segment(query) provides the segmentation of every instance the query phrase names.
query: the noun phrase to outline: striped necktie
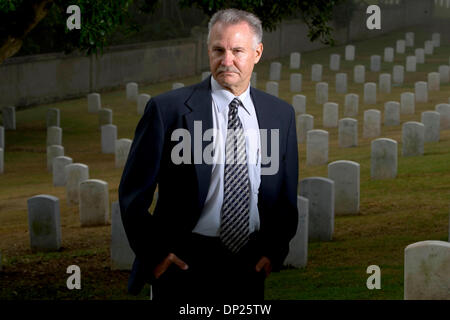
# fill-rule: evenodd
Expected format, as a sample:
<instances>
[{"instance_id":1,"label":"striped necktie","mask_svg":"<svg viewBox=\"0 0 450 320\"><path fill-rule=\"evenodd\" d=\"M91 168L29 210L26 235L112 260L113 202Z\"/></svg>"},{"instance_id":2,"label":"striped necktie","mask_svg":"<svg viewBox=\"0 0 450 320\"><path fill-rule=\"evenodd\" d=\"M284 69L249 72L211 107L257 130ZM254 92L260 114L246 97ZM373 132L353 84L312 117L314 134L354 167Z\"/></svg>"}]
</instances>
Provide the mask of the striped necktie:
<instances>
[{"instance_id":1,"label":"striped necktie","mask_svg":"<svg viewBox=\"0 0 450 320\"><path fill-rule=\"evenodd\" d=\"M238 107L243 104L238 98L234 98L229 107L227 134L225 148L224 192L224 196L222 208L220 234L221 241L232 253L236 253L248 242L249 236L249 206L250 192L245 139L242 124L238 116Z\"/></svg>"}]
</instances>

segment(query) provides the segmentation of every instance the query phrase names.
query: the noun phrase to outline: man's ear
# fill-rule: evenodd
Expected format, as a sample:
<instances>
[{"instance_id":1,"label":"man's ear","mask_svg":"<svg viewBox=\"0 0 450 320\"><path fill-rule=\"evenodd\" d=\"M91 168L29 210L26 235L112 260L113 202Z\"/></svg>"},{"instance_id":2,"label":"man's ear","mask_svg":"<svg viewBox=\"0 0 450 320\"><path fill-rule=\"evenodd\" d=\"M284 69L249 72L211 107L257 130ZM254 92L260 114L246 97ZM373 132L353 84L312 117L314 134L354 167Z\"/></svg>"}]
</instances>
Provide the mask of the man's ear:
<instances>
[{"instance_id":1,"label":"man's ear","mask_svg":"<svg viewBox=\"0 0 450 320\"><path fill-rule=\"evenodd\" d=\"M254 63L257 64L261 58L263 50L263 46L262 42L260 43L256 46L255 53L255 59Z\"/></svg>"}]
</instances>

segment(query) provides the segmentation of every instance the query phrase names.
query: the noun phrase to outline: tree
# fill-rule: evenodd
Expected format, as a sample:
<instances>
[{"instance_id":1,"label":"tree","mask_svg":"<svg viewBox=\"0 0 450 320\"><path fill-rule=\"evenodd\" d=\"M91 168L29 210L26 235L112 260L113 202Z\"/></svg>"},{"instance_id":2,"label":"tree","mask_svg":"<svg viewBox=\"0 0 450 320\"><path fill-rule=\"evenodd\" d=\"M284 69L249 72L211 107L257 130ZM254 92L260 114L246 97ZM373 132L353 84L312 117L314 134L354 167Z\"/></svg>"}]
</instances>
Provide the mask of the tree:
<instances>
[{"instance_id":1,"label":"tree","mask_svg":"<svg viewBox=\"0 0 450 320\"><path fill-rule=\"evenodd\" d=\"M0 63L17 53L20 49L25 38L42 21L50 26L52 33L42 35L48 40L58 40L62 43L65 52L77 50L91 54L103 51L104 46L108 45L110 39L119 27L127 26L128 30L136 30L138 27L130 16L129 11L130 6L137 3L140 10L149 14L153 12L160 1L156 0L14 0L0 0ZM328 24L332 17L333 7L342 0L317 0L313 1L295 0L280 1L276 0L179 0L180 7L195 6L201 8L209 17L219 9L233 7L253 12L261 18L264 30L274 30L280 21L291 16L298 11L309 28L308 36L313 41L318 39L325 44L334 44L331 35L331 28ZM81 13L81 29L67 30L66 21L68 17L66 10L69 5L79 5Z\"/></svg>"}]
</instances>

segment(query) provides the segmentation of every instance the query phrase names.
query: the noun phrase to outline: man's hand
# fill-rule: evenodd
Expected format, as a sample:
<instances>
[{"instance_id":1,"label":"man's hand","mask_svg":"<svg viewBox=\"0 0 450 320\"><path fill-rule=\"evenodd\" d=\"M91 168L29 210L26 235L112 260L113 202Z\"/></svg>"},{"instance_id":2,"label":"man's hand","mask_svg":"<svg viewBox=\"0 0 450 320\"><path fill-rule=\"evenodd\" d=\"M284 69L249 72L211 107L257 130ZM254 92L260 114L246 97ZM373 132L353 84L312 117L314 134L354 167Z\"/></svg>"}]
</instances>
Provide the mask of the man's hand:
<instances>
[{"instance_id":1,"label":"man's hand","mask_svg":"<svg viewBox=\"0 0 450 320\"><path fill-rule=\"evenodd\" d=\"M188 265L174 254L170 253L161 263L156 266L153 272L155 278L158 279L168 268L171 264L175 263L179 268L183 270L187 270L188 269Z\"/></svg>"},{"instance_id":2,"label":"man's hand","mask_svg":"<svg viewBox=\"0 0 450 320\"><path fill-rule=\"evenodd\" d=\"M263 268L266 276L266 277L269 276L270 273L272 269L271 263L269 259L267 257L263 256L258 262L256 265L255 270L258 272L260 272Z\"/></svg>"}]
</instances>

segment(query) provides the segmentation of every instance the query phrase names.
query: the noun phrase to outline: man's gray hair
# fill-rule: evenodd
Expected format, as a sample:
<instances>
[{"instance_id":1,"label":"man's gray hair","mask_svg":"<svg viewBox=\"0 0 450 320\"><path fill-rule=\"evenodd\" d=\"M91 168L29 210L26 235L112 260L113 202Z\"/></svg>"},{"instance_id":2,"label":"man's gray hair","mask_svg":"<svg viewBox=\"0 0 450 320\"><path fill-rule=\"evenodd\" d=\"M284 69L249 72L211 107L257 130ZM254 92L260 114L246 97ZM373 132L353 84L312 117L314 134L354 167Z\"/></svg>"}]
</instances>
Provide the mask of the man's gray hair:
<instances>
[{"instance_id":1,"label":"man's gray hair","mask_svg":"<svg viewBox=\"0 0 450 320\"><path fill-rule=\"evenodd\" d=\"M255 46L262 41L263 32L261 22L257 16L252 13L245 11L232 8L228 9L224 9L216 12L211 18L208 24L208 36L207 40L209 45L210 40L210 36L212 27L217 23L222 23L231 25L236 24L243 22L247 23L254 34L255 42Z\"/></svg>"}]
</instances>

